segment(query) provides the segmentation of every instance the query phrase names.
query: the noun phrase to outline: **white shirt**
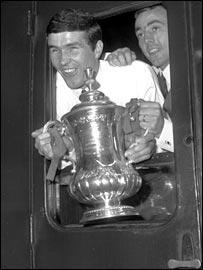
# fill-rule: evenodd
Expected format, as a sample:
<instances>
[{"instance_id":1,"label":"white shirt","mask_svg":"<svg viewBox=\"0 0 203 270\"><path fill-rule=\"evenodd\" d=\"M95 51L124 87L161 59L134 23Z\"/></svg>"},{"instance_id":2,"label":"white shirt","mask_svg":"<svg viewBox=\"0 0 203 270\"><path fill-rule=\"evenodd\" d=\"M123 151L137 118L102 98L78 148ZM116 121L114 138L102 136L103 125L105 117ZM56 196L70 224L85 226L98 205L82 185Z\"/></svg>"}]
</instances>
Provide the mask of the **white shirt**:
<instances>
[{"instance_id":1,"label":"white shirt","mask_svg":"<svg viewBox=\"0 0 203 270\"><path fill-rule=\"evenodd\" d=\"M164 118L164 126L159 138L155 140L157 141L157 144L160 148L168 151L173 152L174 152L174 148L173 133L173 125L170 117L167 113L167 118L168 119ZM155 67L153 67L153 68L157 74L161 72L165 78L166 79L167 89L169 92L171 88L170 71L170 65L168 65L162 72L162 70Z\"/></svg>"},{"instance_id":2,"label":"white shirt","mask_svg":"<svg viewBox=\"0 0 203 270\"><path fill-rule=\"evenodd\" d=\"M146 101L154 101L160 103L163 107L164 99L159 86L157 77L152 67L142 61L136 60L130 65L119 67L114 67L110 65L107 61L100 60L100 64L98 73L96 79L101 85L99 89L101 91L107 96L108 96L111 101L116 103L117 105L124 106L133 98L143 99ZM75 89L73 90L69 88L64 80L61 75L57 72L56 87L56 103L57 119L60 120L62 116L70 111L72 107L80 102L79 97L81 93L82 89ZM157 141L157 152L162 152L164 148L163 140L159 138Z\"/></svg>"},{"instance_id":3,"label":"white shirt","mask_svg":"<svg viewBox=\"0 0 203 270\"><path fill-rule=\"evenodd\" d=\"M162 72L164 77L165 77L167 85L167 88L169 92L171 88L170 72L170 65L169 65L162 71L164 72Z\"/></svg>"},{"instance_id":4,"label":"white shirt","mask_svg":"<svg viewBox=\"0 0 203 270\"><path fill-rule=\"evenodd\" d=\"M110 100L118 105L123 106L133 98L143 99L147 101L155 101L163 104L163 98L159 88L158 82L156 76L153 71L151 67L143 62L136 60L131 65L120 67L113 67L106 61L100 60L100 64L98 73L96 79L101 85L98 90L103 92ZM73 90L69 88L64 80L61 75L57 72L56 87L56 91L57 119L60 120L62 116L70 111L72 107L80 102L79 97L81 93L82 89L75 89Z\"/></svg>"}]
</instances>

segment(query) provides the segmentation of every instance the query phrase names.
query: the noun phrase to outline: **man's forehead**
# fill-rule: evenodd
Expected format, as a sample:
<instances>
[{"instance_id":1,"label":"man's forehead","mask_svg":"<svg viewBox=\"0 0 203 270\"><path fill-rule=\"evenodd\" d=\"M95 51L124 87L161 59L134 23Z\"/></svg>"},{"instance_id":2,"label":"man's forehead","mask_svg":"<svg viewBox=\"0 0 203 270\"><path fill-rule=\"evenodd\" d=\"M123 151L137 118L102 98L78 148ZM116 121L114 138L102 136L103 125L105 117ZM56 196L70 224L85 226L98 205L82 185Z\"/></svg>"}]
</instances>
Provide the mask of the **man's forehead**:
<instances>
[{"instance_id":1,"label":"man's forehead","mask_svg":"<svg viewBox=\"0 0 203 270\"><path fill-rule=\"evenodd\" d=\"M52 45L52 43L71 42L85 40L87 36L86 32L84 31L63 31L65 32L55 33L50 33L48 36L48 45Z\"/></svg>"},{"instance_id":2,"label":"man's forehead","mask_svg":"<svg viewBox=\"0 0 203 270\"><path fill-rule=\"evenodd\" d=\"M138 14L137 18L135 22L135 26L136 28L140 28L146 26L152 22L160 22L168 24L167 23L167 13L165 9L163 7L159 6L152 9L146 10Z\"/></svg>"}]
</instances>

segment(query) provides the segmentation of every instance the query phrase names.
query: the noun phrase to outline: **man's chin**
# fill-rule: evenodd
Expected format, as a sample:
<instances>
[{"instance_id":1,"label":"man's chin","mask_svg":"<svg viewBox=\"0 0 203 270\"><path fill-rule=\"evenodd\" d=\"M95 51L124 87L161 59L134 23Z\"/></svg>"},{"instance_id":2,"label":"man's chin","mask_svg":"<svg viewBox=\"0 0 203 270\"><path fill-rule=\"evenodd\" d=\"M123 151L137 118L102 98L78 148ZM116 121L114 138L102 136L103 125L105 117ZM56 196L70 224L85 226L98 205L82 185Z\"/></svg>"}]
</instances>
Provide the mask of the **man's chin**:
<instances>
[{"instance_id":1,"label":"man's chin","mask_svg":"<svg viewBox=\"0 0 203 270\"><path fill-rule=\"evenodd\" d=\"M66 80L66 83L70 89L74 90L78 90L76 89L82 88L82 87L84 84L84 82L81 83L80 81L80 83L76 82L71 82Z\"/></svg>"},{"instance_id":2,"label":"man's chin","mask_svg":"<svg viewBox=\"0 0 203 270\"><path fill-rule=\"evenodd\" d=\"M150 61L152 65L158 68L162 68L163 66L167 66L167 61L162 61L164 60L160 58L162 57L157 58L159 57L154 58L152 57L147 59Z\"/></svg>"},{"instance_id":3,"label":"man's chin","mask_svg":"<svg viewBox=\"0 0 203 270\"><path fill-rule=\"evenodd\" d=\"M148 60L150 61L152 65L158 68L162 65L161 64L159 61L152 59Z\"/></svg>"}]
</instances>

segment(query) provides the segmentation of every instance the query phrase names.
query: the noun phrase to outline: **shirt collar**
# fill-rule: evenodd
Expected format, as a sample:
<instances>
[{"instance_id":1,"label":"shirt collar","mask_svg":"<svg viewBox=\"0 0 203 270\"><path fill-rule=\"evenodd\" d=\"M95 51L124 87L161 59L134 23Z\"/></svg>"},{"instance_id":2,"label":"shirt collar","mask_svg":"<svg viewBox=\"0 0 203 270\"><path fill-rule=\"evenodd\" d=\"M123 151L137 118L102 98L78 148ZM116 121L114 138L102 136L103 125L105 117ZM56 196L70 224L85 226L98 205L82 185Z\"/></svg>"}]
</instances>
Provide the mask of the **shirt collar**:
<instances>
[{"instance_id":1,"label":"shirt collar","mask_svg":"<svg viewBox=\"0 0 203 270\"><path fill-rule=\"evenodd\" d=\"M166 65L168 66L163 70L163 76L165 77L167 84L169 90L171 87L170 72L170 65Z\"/></svg>"},{"instance_id":2,"label":"shirt collar","mask_svg":"<svg viewBox=\"0 0 203 270\"><path fill-rule=\"evenodd\" d=\"M158 74L162 73L166 80L168 90L170 90L171 86L170 73L170 65L168 64L164 70L161 70L161 69L154 66L153 67L153 68L157 74L160 73Z\"/></svg>"}]
</instances>

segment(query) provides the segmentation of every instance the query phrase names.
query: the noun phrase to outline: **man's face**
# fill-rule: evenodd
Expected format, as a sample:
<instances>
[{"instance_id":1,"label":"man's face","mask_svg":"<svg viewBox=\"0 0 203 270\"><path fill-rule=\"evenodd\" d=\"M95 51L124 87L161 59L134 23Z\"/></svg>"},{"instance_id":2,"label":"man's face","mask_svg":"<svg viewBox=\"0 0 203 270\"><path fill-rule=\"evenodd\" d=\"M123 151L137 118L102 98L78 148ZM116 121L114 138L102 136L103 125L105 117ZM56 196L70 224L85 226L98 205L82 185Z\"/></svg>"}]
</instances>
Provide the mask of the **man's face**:
<instances>
[{"instance_id":1,"label":"man's face","mask_svg":"<svg viewBox=\"0 0 203 270\"><path fill-rule=\"evenodd\" d=\"M99 64L98 61L98 54L94 51L92 49L88 43L86 37L86 33L82 31L73 31L75 32L70 32L52 33L48 35L48 42L50 57L52 64L56 69L63 77L67 84L71 89L75 89L79 88L83 86L85 79L86 81L84 70L88 67L92 67L97 73Z\"/></svg>"},{"instance_id":2,"label":"man's face","mask_svg":"<svg viewBox=\"0 0 203 270\"><path fill-rule=\"evenodd\" d=\"M154 66L159 67L163 70L169 63L169 54L168 33L167 18L167 14L166 10L162 7L158 6L151 10L147 10L139 14L135 22L135 32L139 42L140 47L145 56Z\"/></svg>"}]
</instances>

